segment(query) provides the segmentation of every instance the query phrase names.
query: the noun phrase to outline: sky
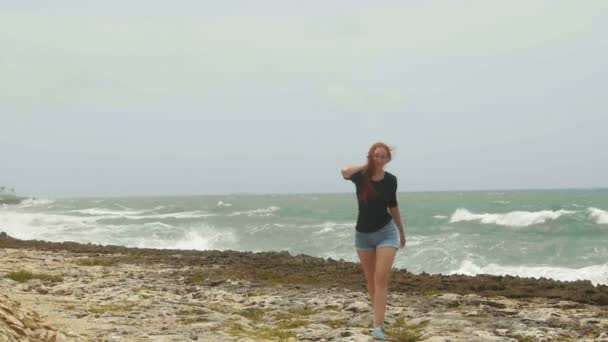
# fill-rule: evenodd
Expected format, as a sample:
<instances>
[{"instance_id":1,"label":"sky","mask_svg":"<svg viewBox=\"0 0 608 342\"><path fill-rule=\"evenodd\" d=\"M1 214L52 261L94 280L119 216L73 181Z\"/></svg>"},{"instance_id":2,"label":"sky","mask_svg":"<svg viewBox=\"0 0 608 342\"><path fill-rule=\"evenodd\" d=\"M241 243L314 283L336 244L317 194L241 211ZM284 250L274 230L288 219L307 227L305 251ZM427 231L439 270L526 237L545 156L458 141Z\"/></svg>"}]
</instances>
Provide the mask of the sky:
<instances>
[{"instance_id":1,"label":"sky","mask_svg":"<svg viewBox=\"0 0 608 342\"><path fill-rule=\"evenodd\" d=\"M242 193L302 193L351 192L354 186L339 175L342 166L365 163L368 148L379 140L395 147L394 158L385 169L399 177L399 191L439 191L608 187L608 12L608 1L358 1L119 1L87 2L79 0L37 1L0 1L0 185L14 186L21 193L46 197L179 195Z\"/></svg>"}]
</instances>

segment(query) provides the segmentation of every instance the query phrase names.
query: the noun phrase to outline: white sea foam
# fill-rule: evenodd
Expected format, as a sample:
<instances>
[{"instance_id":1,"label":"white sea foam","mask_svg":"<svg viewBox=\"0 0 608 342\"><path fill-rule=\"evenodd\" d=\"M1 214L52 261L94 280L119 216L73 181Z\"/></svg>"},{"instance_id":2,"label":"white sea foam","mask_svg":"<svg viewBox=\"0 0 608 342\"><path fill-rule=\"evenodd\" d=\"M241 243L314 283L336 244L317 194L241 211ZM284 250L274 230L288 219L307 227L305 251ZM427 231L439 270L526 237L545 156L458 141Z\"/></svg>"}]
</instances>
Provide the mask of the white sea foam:
<instances>
[{"instance_id":1,"label":"white sea foam","mask_svg":"<svg viewBox=\"0 0 608 342\"><path fill-rule=\"evenodd\" d=\"M550 210L544 210L532 212L528 211L514 211L506 213L485 213L479 214L473 213L464 208L459 208L451 215L450 223L473 221L478 221L483 224L493 224L511 227L524 227L547 222L549 220L554 220L563 215L568 215L576 213L576 211L563 210L563 209L554 211Z\"/></svg>"},{"instance_id":2,"label":"white sea foam","mask_svg":"<svg viewBox=\"0 0 608 342\"><path fill-rule=\"evenodd\" d=\"M114 210L102 208L87 208L85 209L80 209L70 210L69 213L76 213L94 216L117 216L138 215L147 211L143 210Z\"/></svg>"},{"instance_id":3,"label":"white sea foam","mask_svg":"<svg viewBox=\"0 0 608 342\"><path fill-rule=\"evenodd\" d=\"M114 231L117 229L121 229L125 231L131 231L143 228L147 229L161 229L165 231L168 230L176 229L176 227L170 224L165 223L157 221L152 221L154 222L149 222L133 224L113 225L105 225L102 227L109 228L113 228L112 231Z\"/></svg>"},{"instance_id":4,"label":"white sea foam","mask_svg":"<svg viewBox=\"0 0 608 342\"><path fill-rule=\"evenodd\" d=\"M172 249L213 249L222 243L229 243L235 241L235 237L231 230L220 229L204 224L199 224L189 227L183 235L176 230L180 228L158 221L136 224L107 225L96 222L102 217L109 216L76 216L39 212L35 213L23 211L0 210L0 228L9 235L21 239L41 239L51 241L72 241L84 243L114 244L137 247ZM167 238L167 231L173 235L178 234L179 238ZM134 232L139 232L138 236L133 236ZM175 214L188 214L188 212Z\"/></svg>"},{"instance_id":5,"label":"white sea foam","mask_svg":"<svg viewBox=\"0 0 608 342\"><path fill-rule=\"evenodd\" d=\"M314 228L322 228L312 233L315 235L325 234L334 232L338 230L342 230L346 229L353 230L356 222L336 222L329 221L316 225L308 226Z\"/></svg>"},{"instance_id":6,"label":"white sea foam","mask_svg":"<svg viewBox=\"0 0 608 342\"><path fill-rule=\"evenodd\" d=\"M444 219L448 217L444 215L443 215L435 215L432 217L439 219Z\"/></svg>"},{"instance_id":7,"label":"white sea foam","mask_svg":"<svg viewBox=\"0 0 608 342\"><path fill-rule=\"evenodd\" d=\"M26 199L16 206L19 208L25 208L42 206L46 206L54 203L54 200L48 199Z\"/></svg>"},{"instance_id":8,"label":"white sea foam","mask_svg":"<svg viewBox=\"0 0 608 342\"><path fill-rule=\"evenodd\" d=\"M221 230L208 225L202 225L191 229L178 239L174 240L168 240L164 238L160 238L153 236L139 239L131 243L126 243L127 246L143 248L174 249L191 250L197 250L220 249L227 244L234 244L237 239L233 232L225 229Z\"/></svg>"},{"instance_id":9,"label":"white sea foam","mask_svg":"<svg viewBox=\"0 0 608 342\"><path fill-rule=\"evenodd\" d=\"M280 208L276 206L270 206L270 207L251 210L243 211L237 211L230 214L227 216L239 216L243 215L250 216L273 216L275 211L279 210Z\"/></svg>"},{"instance_id":10,"label":"white sea foam","mask_svg":"<svg viewBox=\"0 0 608 342\"><path fill-rule=\"evenodd\" d=\"M96 227L95 217L81 217L58 214L48 214L39 212L35 213L24 211L17 211L3 210L0 214L0 227L8 234L16 238L23 239L51 239L56 242L55 236L60 236L67 231L76 231L80 230L87 232Z\"/></svg>"},{"instance_id":11,"label":"white sea foam","mask_svg":"<svg viewBox=\"0 0 608 342\"><path fill-rule=\"evenodd\" d=\"M125 210L133 210L133 208L130 208L118 203L114 203L114 205Z\"/></svg>"},{"instance_id":12,"label":"white sea foam","mask_svg":"<svg viewBox=\"0 0 608 342\"><path fill-rule=\"evenodd\" d=\"M136 216L135 217L131 216L126 216L127 218L134 219L165 218L175 218L179 219L194 218L201 218L205 217L216 216L217 214L210 213L203 211L195 210L197 211L190 211L170 213L160 214L156 214Z\"/></svg>"},{"instance_id":13,"label":"white sea foam","mask_svg":"<svg viewBox=\"0 0 608 342\"><path fill-rule=\"evenodd\" d=\"M608 224L608 211L607 211L593 207L589 207L588 209L589 217L595 220L596 223L601 224Z\"/></svg>"},{"instance_id":14,"label":"white sea foam","mask_svg":"<svg viewBox=\"0 0 608 342\"><path fill-rule=\"evenodd\" d=\"M180 219L189 218L200 218L204 217L215 216L216 214L205 212L200 210L180 212L157 214L145 214L155 211L155 209L149 210L131 210L129 211L125 210L121 211L99 208L89 208L85 209L72 210L66 213L76 213L89 215L98 219L124 218L137 220L138 219L151 219L174 218Z\"/></svg>"},{"instance_id":15,"label":"white sea foam","mask_svg":"<svg viewBox=\"0 0 608 342\"><path fill-rule=\"evenodd\" d=\"M448 272L447 274L454 274L475 275L479 274L502 275L510 275L514 276L538 278L542 277L565 281L586 280L590 280L594 285L601 284L608 284L608 263L588 266L580 268L574 268L547 266L507 266L491 263L484 266L477 265L469 259L465 259L456 270Z\"/></svg>"}]
</instances>

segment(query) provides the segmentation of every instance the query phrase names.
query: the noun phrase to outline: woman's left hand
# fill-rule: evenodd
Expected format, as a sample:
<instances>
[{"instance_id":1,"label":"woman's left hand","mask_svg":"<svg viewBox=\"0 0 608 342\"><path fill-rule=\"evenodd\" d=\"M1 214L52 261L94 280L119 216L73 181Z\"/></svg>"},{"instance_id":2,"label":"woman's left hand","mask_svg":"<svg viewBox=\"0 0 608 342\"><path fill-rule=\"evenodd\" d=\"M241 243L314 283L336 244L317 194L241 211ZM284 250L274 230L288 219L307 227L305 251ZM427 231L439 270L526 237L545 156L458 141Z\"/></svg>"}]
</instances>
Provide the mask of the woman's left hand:
<instances>
[{"instance_id":1,"label":"woman's left hand","mask_svg":"<svg viewBox=\"0 0 608 342\"><path fill-rule=\"evenodd\" d=\"M400 238L400 247L402 250L405 246L406 242L405 234L402 230L399 232Z\"/></svg>"}]
</instances>

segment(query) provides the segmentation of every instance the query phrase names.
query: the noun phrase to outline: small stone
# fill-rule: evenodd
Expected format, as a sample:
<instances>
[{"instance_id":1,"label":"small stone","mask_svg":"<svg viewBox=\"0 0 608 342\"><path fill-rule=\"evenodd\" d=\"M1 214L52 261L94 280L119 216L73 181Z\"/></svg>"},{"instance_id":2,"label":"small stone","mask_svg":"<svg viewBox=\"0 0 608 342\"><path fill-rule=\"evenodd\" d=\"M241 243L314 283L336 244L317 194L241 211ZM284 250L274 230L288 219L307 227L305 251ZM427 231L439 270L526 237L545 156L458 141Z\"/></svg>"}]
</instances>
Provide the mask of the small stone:
<instances>
[{"instance_id":1,"label":"small stone","mask_svg":"<svg viewBox=\"0 0 608 342\"><path fill-rule=\"evenodd\" d=\"M106 342L117 342L122 341L122 337L117 335L112 335L106 339Z\"/></svg>"},{"instance_id":2,"label":"small stone","mask_svg":"<svg viewBox=\"0 0 608 342\"><path fill-rule=\"evenodd\" d=\"M18 282L15 281L9 278L0 278L0 287L10 287L15 286Z\"/></svg>"},{"instance_id":3,"label":"small stone","mask_svg":"<svg viewBox=\"0 0 608 342\"><path fill-rule=\"evenodd\" d=\"M41 294L47 294L49 293L48 289L47 289L43 286L35 288L36 291Z\"/></svg>"},{"instance_id":4,"label":"small stone","mask_svg":"<svg viewBox=\"0 0 608 342\"><path fill-rule=\"evenodd\" d=\"M347 306L344 310L354 312L356 313L361 312L365 312L370 311L370 305L361 301L355 301Z\"/></svg>"},{"instance_id":5,"label":"small stone","mask_svg":"<svg viewBox=\"0 0 608 342\"><path fill-rule=\"evenodd\" d=\"M508 332L510 330L506 329L495 329L495 331L498 335L503 336L505 336Z\"/></svg>"},{"instance_id":6,"label":"small stone","mask_svg":"<svg viewBox=\"0 0 608 342\"><path fill-rule=\"evenodd\" d=\"M32 330L36 330L37 326L33 320L27 317L26 317L21 320L23 324L26 328L28 328Z\"/></svg>"},{"instance_id":7,"label":"small stone","mask_svg":"<svg viewBox=\"0 0 608 342\"><path fill-rule=\"evenodd\" d=\"M595 319L583 319L580 321L580 325L595 324L599 324L600 322L599 320Z\"/></svg>"},{"instance_id":8,"label":"small stone","mask_svg":"<svg viewBox=\"0 0 608 342\"><path fill-rule=\"evenodd\" d=\"M225 282L226 282L226 279L221 279L217 280L211 281L209 283L209 286L213 286L212 287L220 285Z\"/></svg>"},{"instance_id":9,"label":"small stone","mask_svg":"<svg viewBox=\"0 0 608 342\"><path fill-rule=\"evenodd\" d=\"M31 279L26 282L29 287L31 288L35 288L39 287L43 285L42 281L39 279Z\"/></svg>"},{"instance_id":10,"label":"small stone","mask_svg":"<svg viewBox=\"0 0 608 342\"><path fill-rule=\"evenodd\" d=\"M13 330L15 331L22 336L26 336L26 333L24 329L22 329L22 327L15 325L9 324L9 327Z\"/></svg>"}]
</instances>

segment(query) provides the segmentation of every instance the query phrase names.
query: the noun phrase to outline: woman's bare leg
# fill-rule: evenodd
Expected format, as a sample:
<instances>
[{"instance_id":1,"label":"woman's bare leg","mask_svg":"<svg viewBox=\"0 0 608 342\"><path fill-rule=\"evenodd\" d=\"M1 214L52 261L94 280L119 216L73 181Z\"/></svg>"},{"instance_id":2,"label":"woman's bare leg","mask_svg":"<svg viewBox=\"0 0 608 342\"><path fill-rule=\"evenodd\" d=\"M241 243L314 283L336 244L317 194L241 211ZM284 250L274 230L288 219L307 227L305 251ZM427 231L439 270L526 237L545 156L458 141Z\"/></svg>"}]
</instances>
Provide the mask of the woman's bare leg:
<instances>
[{"instance_id":1,"label":"woman's bare leg","mask_svg":"<svg viewBox=\"0 0 608 342\"><path fill-rule=\"evenodd\" d=\"M376 260L374 278L374 312L375 314L374 327L380 326L383 321L386 309L386 304L388 292L388 282L393 263L397 250L395 247L380 247L376 249Z\"/></svg>"},{"instance_id":2,"label":"woman's bare leg","mask_svg":"<svg viewBox=\"0 0 608 342\"><path fill-rule=\"evenodd\" d=\"M358 255L365 275L367 288L370 301L373 310L374 307L374 278L376 259L376 251L372 249L373 250L357 250Z\"/></svg>"}]
</instances>

